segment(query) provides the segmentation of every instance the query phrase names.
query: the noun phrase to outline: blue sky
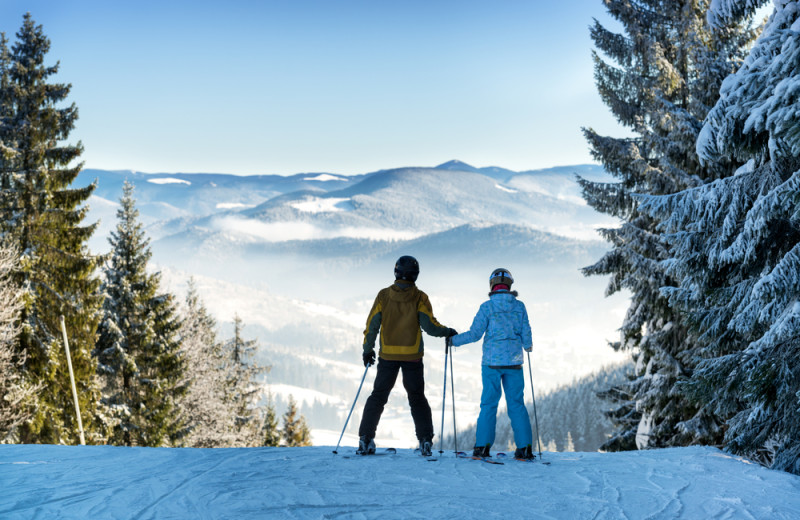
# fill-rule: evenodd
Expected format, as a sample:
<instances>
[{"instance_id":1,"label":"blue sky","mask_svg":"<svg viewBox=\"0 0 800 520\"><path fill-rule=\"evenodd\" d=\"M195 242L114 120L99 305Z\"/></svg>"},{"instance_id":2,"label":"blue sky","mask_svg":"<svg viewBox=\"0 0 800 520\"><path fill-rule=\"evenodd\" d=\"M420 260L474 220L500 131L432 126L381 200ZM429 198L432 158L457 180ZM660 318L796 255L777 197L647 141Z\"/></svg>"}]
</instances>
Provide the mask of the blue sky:
<instances>
[{"instance_id":1,"label":"blue sky","mask_svg":"<svg viewBox=\"0 0 800 520\"><path fill-rule=\"evenodd\" d=\"M400 166L431 166L456 158L477 166L494 165L519 170L592 162L579 127L590 126L605 133L624 135L595 92L588 27L594 17L608 23L601 0L437 1L227 1L123 1L3 0L0 4L0 28L13 40L27 10L52 41L49 63L61 62L58 80L73 84L70 100L76 103L81 117L69 141L83 141L85 167L153 172L211 172L241 174L285 174L322 171L353 174Z\"/></svg>"}]
</instances>

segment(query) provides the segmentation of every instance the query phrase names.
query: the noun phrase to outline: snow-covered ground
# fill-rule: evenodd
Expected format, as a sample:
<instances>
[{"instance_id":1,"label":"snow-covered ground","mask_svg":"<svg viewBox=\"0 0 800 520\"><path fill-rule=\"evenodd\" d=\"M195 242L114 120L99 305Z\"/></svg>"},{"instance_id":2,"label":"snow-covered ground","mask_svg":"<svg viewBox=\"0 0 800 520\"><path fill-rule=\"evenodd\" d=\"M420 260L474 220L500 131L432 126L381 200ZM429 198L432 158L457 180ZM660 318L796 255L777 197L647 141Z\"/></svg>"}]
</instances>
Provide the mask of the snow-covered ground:
<instances>
[{"instance_id":1,"label":"snow-covered ground","mask_svg":"<svg viewBox=\"0 0 800 520\"><path fill-rule=\"evenodd\" d=\"M510 461L502 466L444 456L432 463L406 449L393 456L345 458L355 449L343 446L335 456L330 446L303 448L201 449L157 449L98 446L78 447L29 445L1 445L0 454L0 519L217 519L314 518L397 519L421 518L586 519L800 519L800 477L766 469L711 448L683 448L610 454L592 453L544 453L551 466Z\"/></svg>"}]
</instances>

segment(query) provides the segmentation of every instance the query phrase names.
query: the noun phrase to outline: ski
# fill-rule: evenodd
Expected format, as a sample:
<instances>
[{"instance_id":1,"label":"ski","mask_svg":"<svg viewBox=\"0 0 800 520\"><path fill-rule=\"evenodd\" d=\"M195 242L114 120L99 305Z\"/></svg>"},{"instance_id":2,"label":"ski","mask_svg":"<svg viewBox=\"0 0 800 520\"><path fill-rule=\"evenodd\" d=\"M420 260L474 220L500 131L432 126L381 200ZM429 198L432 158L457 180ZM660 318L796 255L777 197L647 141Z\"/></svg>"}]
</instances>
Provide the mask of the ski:
<instances>
[{"instance_id":1,"label":"ski","mask_svg":"<svg viewBox=\"0 0 800 520\"><path fill-rule=\"evenodd\" d=\"M480 461L491 464L498 465L504 465L504 462L496 461L489 458L473 456L468 454L464 452L458 452L456 454L458 458L475 460Z\"/></svg>"}]
</instances>

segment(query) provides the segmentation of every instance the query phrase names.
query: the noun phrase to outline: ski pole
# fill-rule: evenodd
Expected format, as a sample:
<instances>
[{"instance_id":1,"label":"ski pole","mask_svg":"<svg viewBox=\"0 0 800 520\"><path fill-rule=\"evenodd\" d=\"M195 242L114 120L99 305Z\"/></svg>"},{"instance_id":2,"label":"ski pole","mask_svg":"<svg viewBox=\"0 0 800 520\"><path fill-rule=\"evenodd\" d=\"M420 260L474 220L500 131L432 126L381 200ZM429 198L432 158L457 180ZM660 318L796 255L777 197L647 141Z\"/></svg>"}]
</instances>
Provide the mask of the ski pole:
<instances>
[{"instance_id":1,"label":"ski pole","mask_svg":"<svg viewBox=\"0 0 800 520\"><path fill-rule=\"evenodd\" d=\"M338 449L342 438L357 401L359 395L365 379L370 364L367 364L363 375L354 401L346 420L341 434L335 450L333 452L334 454L338 454Z\"/></svg>"},{"instance_id":2,"label":"ski pole","mask_svg":"<svg viewBox=\"0 0 800 520\"><path fill-rule=\"evenodd\" d=\"M531 390L533 401L533 406L536 428L536 434L539 457L540 461L542 456L539 437L540 437L539 431L538 418L536 410L535 395L533 384L532 371L532 367L530 355L530 352L527 352L528 358L529 371L531 386Z\"/></svg>"},{"instance_id":3,"label":"ski pole","mask_svg":"<svg viewBox=\"0 0 800 520\"><path fill-rule=\"evenodd\" d=\"M449 338L445 340L446 344L444 370L443 396L442 415L440 434L440 448L439 453L442 454L443 453L444 427L444 422L446 402L446 393L447 371L448 362L449 344Z\"/></svg>"},{"instance_id":4,"label":"ski pole","mask_svg":"<svg viewBox=\"0 0 800 520\"><path fill-rule=\"evenodd\" d=\"M456 417L455 403L454 396L454 386L453 363L453 355L450 355L450 365L451 387L451 398L453 411L454 439L454 445L455 453L458 453L457 440Z\"/></svg>"}]
</instances>

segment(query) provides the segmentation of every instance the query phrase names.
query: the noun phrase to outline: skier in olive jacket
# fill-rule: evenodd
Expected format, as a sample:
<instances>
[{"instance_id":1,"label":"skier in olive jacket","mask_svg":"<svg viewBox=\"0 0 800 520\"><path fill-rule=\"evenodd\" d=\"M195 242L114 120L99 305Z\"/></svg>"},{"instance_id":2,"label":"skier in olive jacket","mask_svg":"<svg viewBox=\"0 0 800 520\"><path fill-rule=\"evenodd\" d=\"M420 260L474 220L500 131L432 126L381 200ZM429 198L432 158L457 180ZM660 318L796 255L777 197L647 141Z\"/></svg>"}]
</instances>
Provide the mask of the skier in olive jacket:
<instances>
[{"instance_id":1,"label":"skier in olive jacket","mask_svg":"<svg viewBox=\"0 0 800 520\"><path fill-rule=\"evenodd\" d=\"M498 268L490 276L490 288L489 299L480 306L469 331L448 339L449 343L455 347L474 342L484 337L481 373L483 385L473 456L488 457L490 448L495 439L496 419L498 405L501 395L501 386L505 393L508 413L511 423L517 448L515 458L532 459L532 431L529 417L524 401L523 349L529 353L532 348L532 333L525 305L517 299L517 291L509 291L514 280L507 269Z\"/></svg>"},{"instance_id":2,"label":"skier in olive jacket","mask_svg":"<svg viewBox=\"0 0 800 520\"><path fill-rule=\"evenodd\" d=\"M403 384L406 390L422 455L430 457L434 433L430 406L424 394L424 378L422 329L431 336L444 337L455 335L456 331L440 324L434 316L428 296L416 287L415 282L419 273L419 264L412 256L402 256L395 264L395 283L379 292L371 309L364 332L363 359L365 366L375 363L374 341L380 332L379 360L373 390L365 405L359 430L359 447L357 453L364 455L375 453L374 439L382 412L401 369L403 374Z\"/></svg>"}]
</instances>

